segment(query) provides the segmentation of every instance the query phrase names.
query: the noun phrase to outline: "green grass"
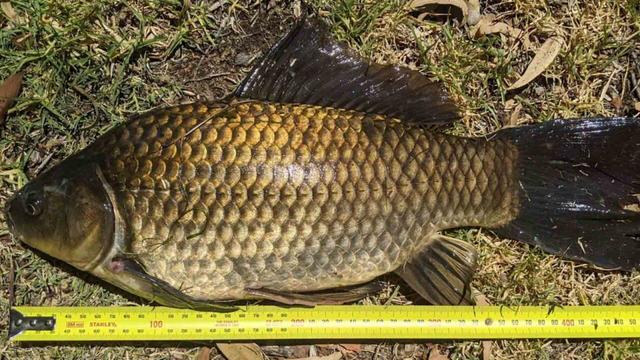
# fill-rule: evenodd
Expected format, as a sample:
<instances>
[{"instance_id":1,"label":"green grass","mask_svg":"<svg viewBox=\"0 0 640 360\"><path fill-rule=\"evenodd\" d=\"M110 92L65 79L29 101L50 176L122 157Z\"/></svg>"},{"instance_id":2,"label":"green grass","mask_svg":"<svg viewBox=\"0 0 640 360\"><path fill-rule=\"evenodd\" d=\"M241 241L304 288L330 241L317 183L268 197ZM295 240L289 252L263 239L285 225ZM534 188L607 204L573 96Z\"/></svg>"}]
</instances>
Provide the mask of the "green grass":
<instances>
[{"instance_id":1,"label":"green grass","mask_svg":"<svg viewBox=\"0 0 640 360\"><path fill-rule=\"evenodd\" d=\"M96 0L88 2L65 0L23 0L10 2L18 17L10 20L0 13L0 79L20 70L25 72L24 90L0 131L0 205L30 178L91 142L93 138L134 114L162 105L219 97L230 92L250 67L243 59L259 57L289 27L296 4L227 1L140 1ZM483 13L491 13L529 35L533 49L525 49L521 41L495 34L473 39L458 19L439 16L418 21L401 1L315 0L308 2L330 25L337 36L374 61L411 66L442 82L460 107L463 116L453 129L455 133L480 136L505 126L515 104L522 107L516 124L549 120L553 118L604 115L639 116L632 106L640 100L640 92L633 93L632 73L640 81L640 9L637 1L546 2L541 0L483 3ZM473 285L494 304L635 304L640 298L640 274L607 273L590 270L585 266L546 255L537 249L493 237L489 232L474 230L457 230L451 234L474 243L480 249L481 265ZM87 276L38 257L10 238L3 221L0 225L0 273L8 274L12 260L15 264L15 291L17 304L46 305L89 305L128 304L132 301L98 284ZM493 344L493 357L500 359L640 359L639 341L498 341ZM185 343L181 348L127 347L66 347L18 348L14 344L0 343L0 358L194 358L199 346ZM566 42L558 58L544 74L521 90L509 93L506 89L524 70L545 38L561 35ZM452 360L481 358L480 342L451 342L438 345ZM391 344L378 347L379 354L418 357L427 353L432 346L404 347ZM6 338L8 302L8 276L0 279L0 342ZM396 284L391 284L385 293L373 301L408 302L402 293L391 296ZM620 96L623 106L617 109L610 100ZM358 358L371 359L374 353L361 352Z\"/></svg>"}]
</instances>

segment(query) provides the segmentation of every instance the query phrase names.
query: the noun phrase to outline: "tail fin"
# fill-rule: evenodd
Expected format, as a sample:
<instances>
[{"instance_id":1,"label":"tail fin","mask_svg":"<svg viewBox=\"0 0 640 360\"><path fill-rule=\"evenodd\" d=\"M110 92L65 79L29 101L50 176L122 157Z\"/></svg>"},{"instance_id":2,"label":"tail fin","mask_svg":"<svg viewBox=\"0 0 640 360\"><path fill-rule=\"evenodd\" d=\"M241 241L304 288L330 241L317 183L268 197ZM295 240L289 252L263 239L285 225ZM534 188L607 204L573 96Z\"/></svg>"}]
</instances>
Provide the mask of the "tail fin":
<instances>
[{"instance_id":1,"label":"tail fin","mask_svg":"<svg viewBox=\"0 0 640 360\"><path fill-rule=\"evenodd\" d=\"M640 120L628 118L600 118L584 120L554 120L541 125L501 130L496 136L509 138L519 150L519 172L520 210L516 219L496 231L500 235L539 246L546 251L572 259L586 261L603 268L629 270L640 267Z\"/></svg>"}]
</instances>

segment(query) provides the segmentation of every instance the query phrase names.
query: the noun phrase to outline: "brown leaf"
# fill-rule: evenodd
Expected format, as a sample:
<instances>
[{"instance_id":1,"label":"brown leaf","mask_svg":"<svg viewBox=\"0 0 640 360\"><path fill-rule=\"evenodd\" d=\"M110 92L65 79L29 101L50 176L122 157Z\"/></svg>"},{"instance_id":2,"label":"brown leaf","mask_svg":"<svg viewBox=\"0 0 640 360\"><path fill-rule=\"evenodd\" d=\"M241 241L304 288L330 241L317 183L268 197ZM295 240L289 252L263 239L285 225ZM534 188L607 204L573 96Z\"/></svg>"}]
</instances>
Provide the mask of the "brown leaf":
<instances>
[{"instance_id":1,"label":"brown leaf","mask_svg":"<svg viewBox=\"0 0 640 360\"><path fill-rule=\"evenodd\" d=\"M482 360L489 360L493 359L492 354L492 347L493 343L494 342L485 340L486 341L482 341Z\"/></svg>"},{"instance_id":2,"label":"brown leaf","mask_svg":"<svg viewBox=\"0 0 640 360\"><path fill-rule=\"evenodd\" d=\"M563 42L562 38L558 37L551 37L545 41L545 42L538 50L532 61L528 66L523 75L515 82L506 89L508 90L512 90L520 88L526 85L543 73L546 69L554 60L560 52Z\"/></svg>"},{"instance_id":3,"label":"brown leaf","mask_svg":"<svg viewBox=\"0 0 640 360\"><path fill-rule=\"evenodd\" d=\"M465 21L468 17L469 12L467 3L463 0L414 0L409 3L409 8L413 10L430 5L446 5L453 6L459 9L462 13L463 21ZM421 17L418 18L421 19Z\"/></svg>"},{"instance_id":4,"label":"brown leaf","mask_svg":"<svg viewBox=\"0 0 640 360\"><path fill-rule=\"evenodd\" d=\"M507 116L505 121L505 125L512 126L518 125L521 115L521 111L523 107L520 103L516 102L513 98L505 102L505 107L504 109Z\"/></svg>"},{"instance_id":5,"label":"brown leaf","mask_svg":"<svg viewBox=\"0 0 640 360\"><path fill-rule=\"evenodd\" d=\"M362 351L363 347L361 344L340 344L341 347L350 352L358 352Z\"/></svg>"},{"instance_id":6,"label":"brown leaf","mask_svg":"<svg viewBox=\"0 0 640 360\"><path fill-rule=\"evenodd\" d=\"M0 8L4 14L10 21L15 22L18 20L18 16L14 9L13 8L10 2L1 2L0 4Z\"/></svg>"},{"instance_id":7,"label":"brown leaf","mask_svg":"<svg viewBox=\"0 0 640 360\"><path fill-rule=\"evenodd\" d=\"M469 0L467 1L468 13L467 24L469 25L473 25L477 24L480 20L481 19L480 8L480 4L479 0Z\"/></svg>"},{"instance_id":8,"label":"brown leaf","mask_svg":"<svg viewBox=\"0 0 640 360\"><path fill-rule=\"evenodd\" d=\"M611 103L614 108L615 108L616 112L620 112L624 104L622 98L618 96L613 96L611 100Z\"/></svg>"},{"instance_id":9,"label":"brown leaf","mask_svg":"<svg viewBox=\"0 0 640 360\"><path fill-rule=\"evenodd\" d=\"M449 360L448 356L445 355L441 353L438 346L437 345L430 349L428 356L428 360Z\"/></svg>"},{"instance_id":10,"label":"brown leaf","mask_svg":"<svg viewBox=\"0 0 640 360\"><path fill-rule=\"evenodd\" d=\"M481 18L477 24L472 30L472 35L476 37L489 34L498 33L504 34L514 38L518 38L522 36L523 31L519 29L514 28L506 23L502 22L495 22L495 15L486 15Z\"/></svg>"},{"instance_id":11,"label":"brown leaf","mask_svg":"<svg viewBox=\"0 0 640 360\"><path fill-rule=\"evenodd\" d=\"M289 357L294 358L302 358L310 356L310 346L308 345L294 345L290 346L285 346L286 350L290 353Z\"/></svg>"},{"instance_id":12,"label":"brown leaf","mask_svg":"<svg viewBox=\"0 0 640 360\"><path fill-rule=\"evenodd\" d=\"M334 353L324 356L313 356L304 358L294 359L297 360L338 360L342 359L343 356L341 352L334 352Z\"/></svg>"},{"instance_id":13,"label":"brown leaf","mask_svg":"<svg viewBox=\"0 0 640 360\"><path fill-rule=\"evenodd\" d=\"M12 24L23 24L27 22L27 19L24 17L22 17L15 11L10 2L0 2L0 9L4 15L9 21ZM9 25L10 29L11 25Z\"/></svg>"},{"instance_id":14,"label":"brown leaf","mask_svg":"<svg viewBox=\"0 0 640 360\"><path fill-rule=\"evenodd\" d=\"M492 346L493 342L492 341L488 341L484 340L486 341L482 341L482 360L491 360L492 358ZM477 305L482 306L490 305L489 301L484 294L483 294L476 292L475 294L475 298Z\"/></svg>"},{"instance_id":15,"label":"brown leaf","mask_svg":"<svg viewBox=\"0 0 640 360\"><path fill-rule=\"evenodd\" d=\"M495 22L496 16L492 14L488 14L481 17L475 26L470 28L470 36L474 38L479 38L480 36L499 33L521 41L525 49L531 49L531 44L529 38L522 30L515 28L508 24L503 22Z\"/></svg>"},{"instance_id":16,"label":"brown leaf","mask_svg":"<svg viewBox=\"0 0 640 360\"><path fill-rule=\"evenodd\" d=\"M5 116L19 92L22 84L22 73L16 73L5 80L0 86L0 125L4 120Z\"/></svg>"},{"instance_id":17,"label":"brown leaf","mask_svg":"<svg viewBox=\"0 0 640 360\"><path fill-rule=\"evenodd\" d=\"M264 360L265 358L264 354L258 345L254 343L217 343L216 346L225 357L228 360Z\"/></svg>"},{"instance_id":18,"label":"brown leaf","mask_svg":"<svg viewBox=\"0 0 640 360\"><path fill-rule=\"evenodd\" d=\"M210 360L211 348L207 347L202 347L195 357L196 360Z\"/></svg>"},{"instance_id":19,"label":"brown leaf","mask_svg":"<svg viewBox=\"0 0 640 360\"><path fill-rule=\"evenodd\" d=\"M640 112L640 102L635 102L634 105L634 109L639 112Z\"/></svg>"}]
</instances>

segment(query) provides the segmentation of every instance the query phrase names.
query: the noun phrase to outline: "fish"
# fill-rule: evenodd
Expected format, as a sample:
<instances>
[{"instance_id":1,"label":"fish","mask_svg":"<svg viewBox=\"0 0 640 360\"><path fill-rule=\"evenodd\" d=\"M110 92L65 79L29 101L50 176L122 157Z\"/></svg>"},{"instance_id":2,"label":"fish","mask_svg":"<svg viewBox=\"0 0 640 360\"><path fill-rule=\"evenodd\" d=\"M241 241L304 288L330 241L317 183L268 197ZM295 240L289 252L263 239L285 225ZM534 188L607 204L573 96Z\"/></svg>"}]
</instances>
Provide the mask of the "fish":
<instances>
[{"instance_id":1,"label":"fish","mask_svg":"<svg viewBox=\"0 0 640 360\"><path fill-rule=\"evenodd\" d=\"M262 300L305 306L353 302L379 290L379 276L394 272L429 304L473 304L470 286L479 258L473 244L442 234L447 230L468 227L486 228L500 236L537 246L549 253L611 270L630 271L640 265L640 209L638 202L640 167L640 125L635 118L561 119L501 130L479 138L450 135L449 126L460 117L458 108L440 85L419 72L401 66L371 63L334 38L320 19L308 15L300 21L259 60L233 93L223 99L162 107L139 115L103 134L82 150L30 181L9 200L5 212L10 233L29 247L63 261L139 297L167 306L219 310L233 309L235 301Z\"/></svg>"}]
</instances>

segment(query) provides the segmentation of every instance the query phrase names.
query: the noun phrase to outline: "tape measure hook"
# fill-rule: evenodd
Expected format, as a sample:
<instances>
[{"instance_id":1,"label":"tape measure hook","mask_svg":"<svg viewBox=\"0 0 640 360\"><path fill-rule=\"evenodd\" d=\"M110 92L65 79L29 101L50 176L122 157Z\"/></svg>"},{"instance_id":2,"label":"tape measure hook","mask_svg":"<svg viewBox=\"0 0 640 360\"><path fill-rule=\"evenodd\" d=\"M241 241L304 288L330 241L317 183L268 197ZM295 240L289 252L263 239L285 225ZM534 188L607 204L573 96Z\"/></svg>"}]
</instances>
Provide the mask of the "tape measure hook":
<instances>
[{"instance_id":1,"label":"tape measure hook","mask_svg":"<svg viewBox=\"0 0 640 360\"><path fill-rule=\"evenodd\" d=\"M55 317L33 316L26 316L14 309L10 309L9 339L25 331L34 330L32 331L43 330L54 330L55 324Z\"/></svg>"}]
</instances>

